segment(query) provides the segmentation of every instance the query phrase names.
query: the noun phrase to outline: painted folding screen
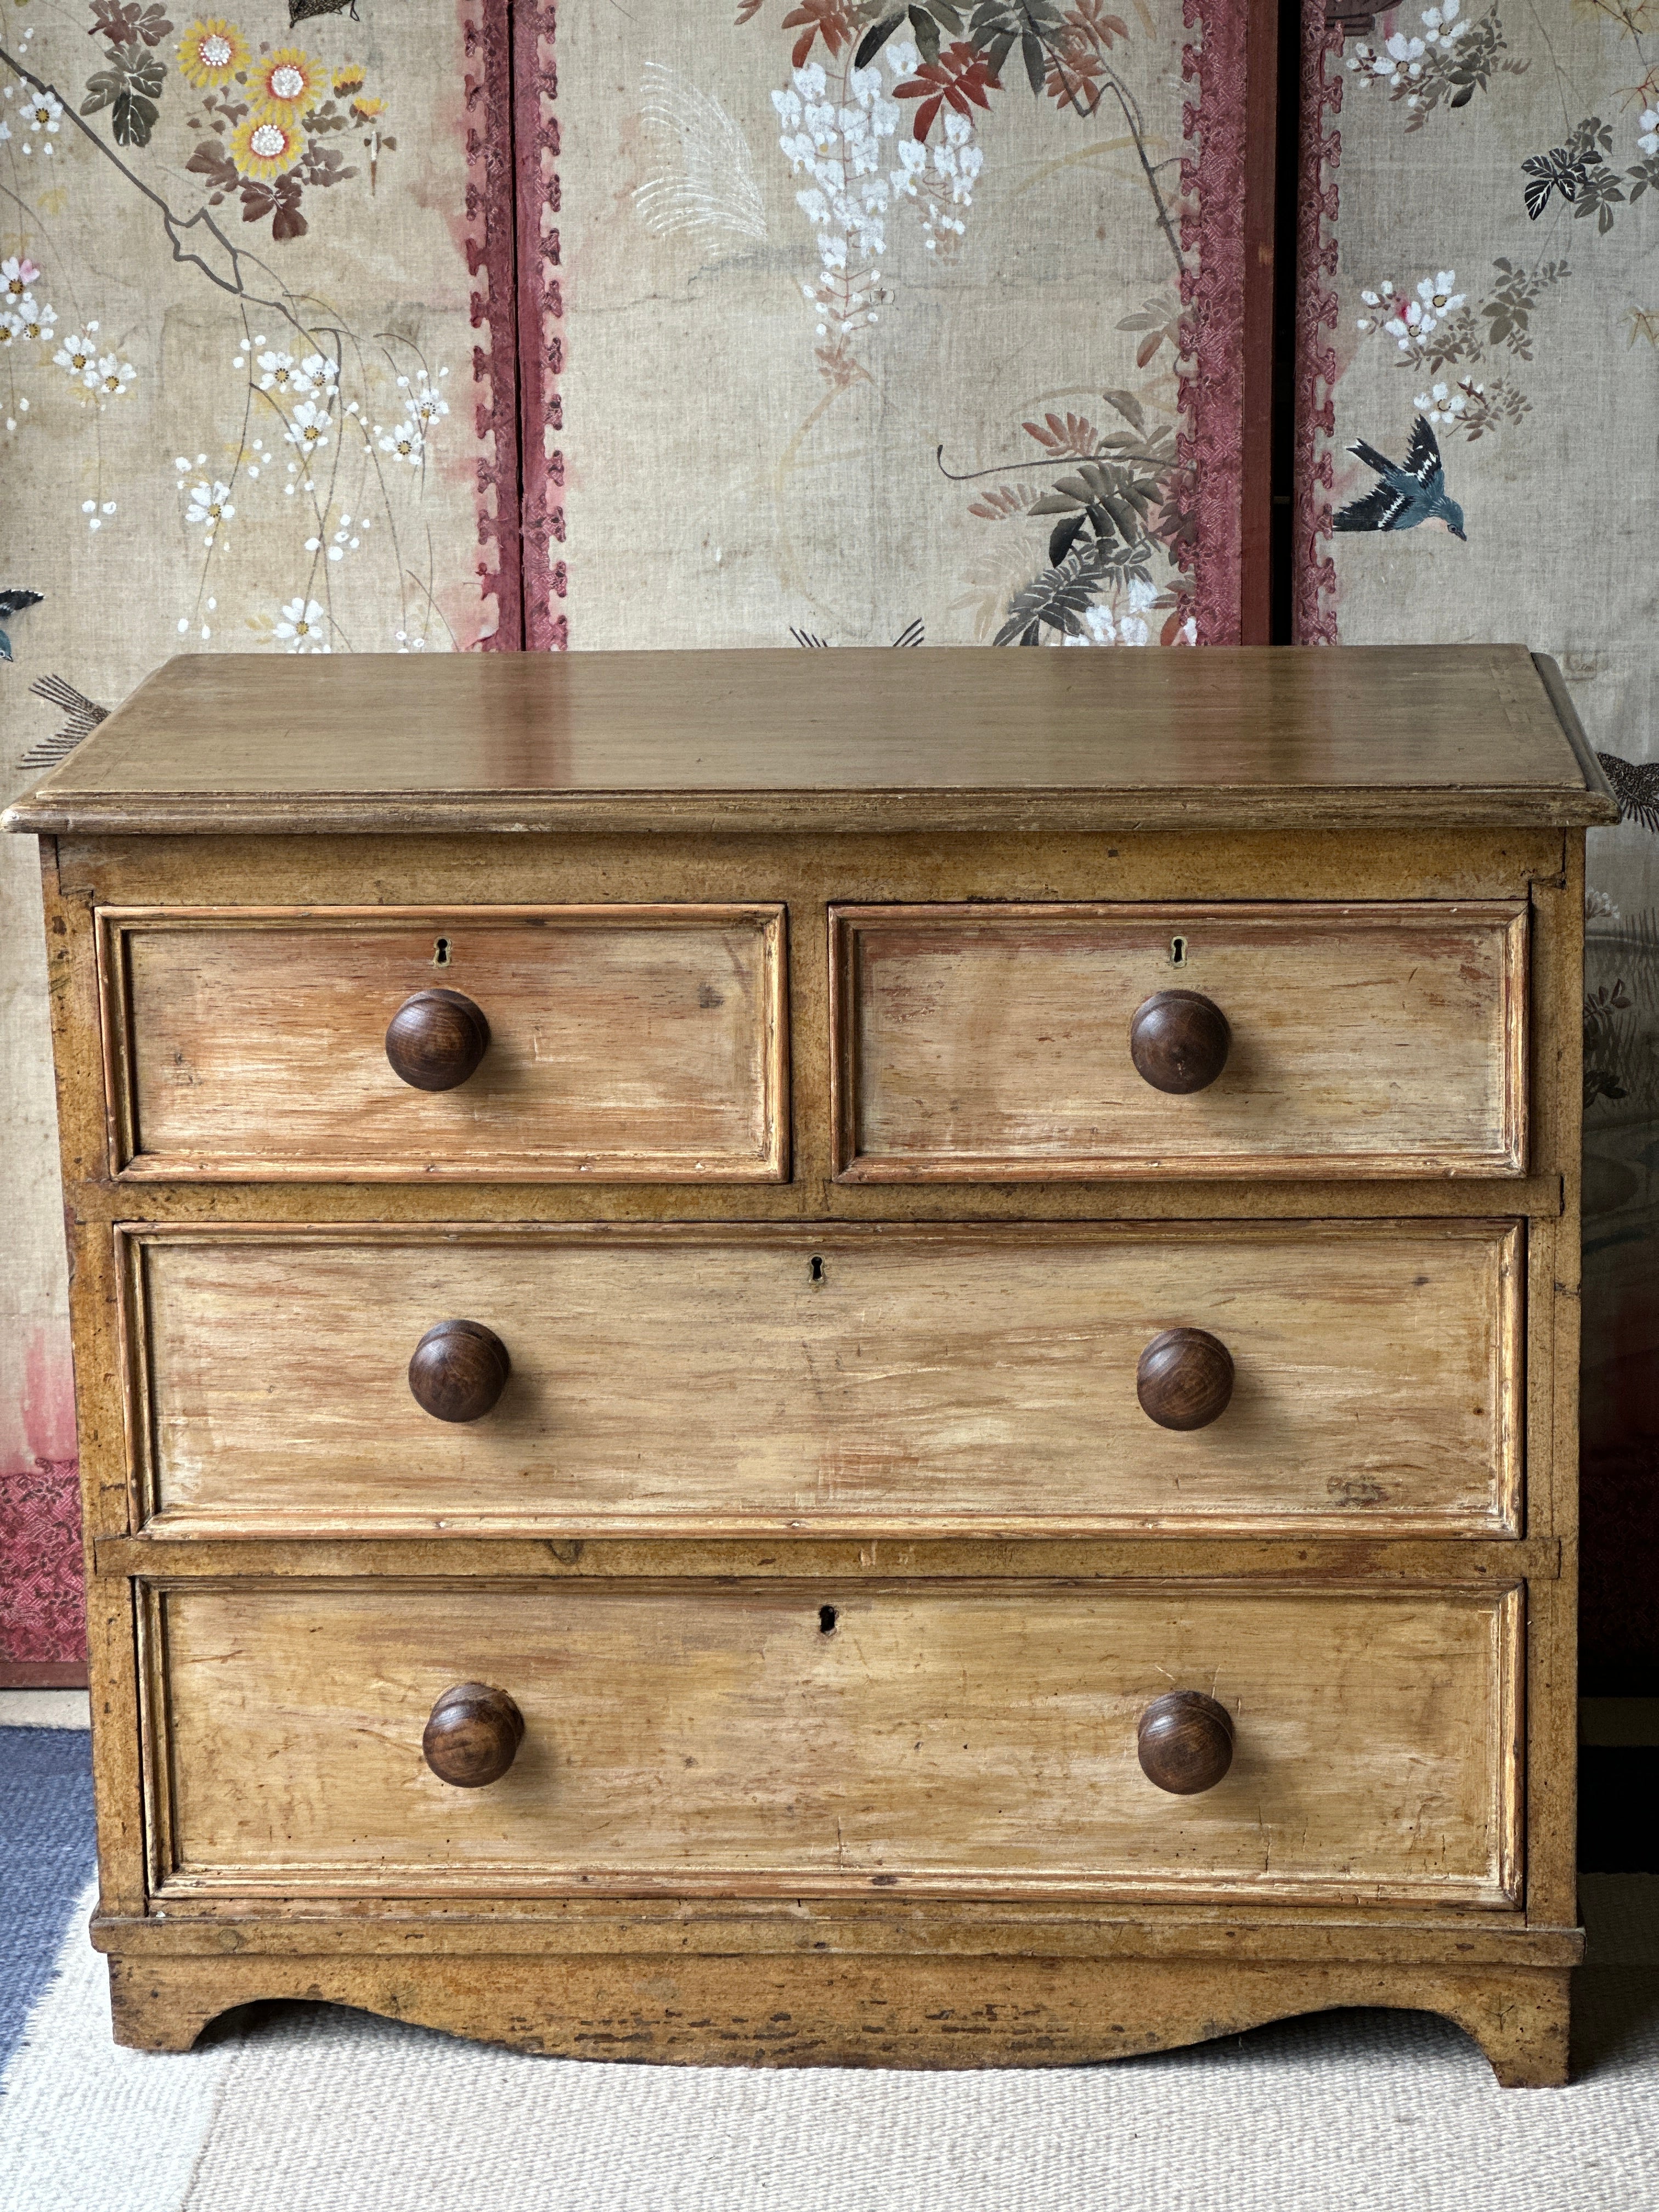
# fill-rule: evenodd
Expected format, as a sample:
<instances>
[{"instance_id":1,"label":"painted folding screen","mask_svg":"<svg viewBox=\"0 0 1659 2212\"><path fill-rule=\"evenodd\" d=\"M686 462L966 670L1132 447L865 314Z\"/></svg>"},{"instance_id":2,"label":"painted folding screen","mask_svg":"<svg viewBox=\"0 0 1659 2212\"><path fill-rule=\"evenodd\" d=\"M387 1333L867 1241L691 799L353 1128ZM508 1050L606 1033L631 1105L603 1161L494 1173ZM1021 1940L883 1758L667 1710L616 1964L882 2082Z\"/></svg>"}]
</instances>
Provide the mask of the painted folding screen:
<instances>
[{"instance_id":1,"label":"painted folding screen","mask_svg":"<svg viewBox=\"0 0 1659 2212\"><path fill-rule=\"evenodd\" d=\"M528 641L587 647L1002 641L1182 645L1239 636L1245 358L1246 190L1247 20L1244 0L1045 0L1029 7L921 1L906 15L872 0L738 0L736 9L641 1L545 9L520 60L521 179L536 141L545 204L520 219L527 309Z\"/></svg>"},{"instance_id":2,"label":"painted folding screen","mask_svg":"<svg viewBox=\"0 0 1659 2212\"><path fill-rule=\"evenodd\" d=\"M1651 0L1583 0L1540 6L1419 1L1369 17L1351 8L1306 11L1299 386L1299 635L1307 641L1389 642L1517 640L1556 655L1627 813L1625 823L1590 837L1585 1019L1584 1467L1586 1680L1624 1686L1659 1672L1659 795L1654 710L1659 690L1659 564L1654 549L1655 475L1659 447L1659 9ZM1405 495L1379 469L1409 457L1425 465Z\"/></svg>"},{"instance_id":3,"label":"painted folding screen","mask_svg":"<svg viewBox=\"0 0 1659 2212\"><path fill-rule=\"evenodd\" d=\"M0 739L14 788L27 746L122 696L172 651L368 651L1020 641L1116 649L1235 640L1266 571L1244 554L1247 524L1266 543L1267 299L1256 245L1270 235L1271 108L1273 54L1246 0L1055 0L890 12L869 0L258 0L197 15L163 0L0 0L0 342L8 586L45 595L15 621L16 664L0 673ZM71 1662L78 1649L74 1435L33 855L6 842L1 1209L10 1231L0 1331L0 1668ZM24 690L42 676L69 688L57 705Z\"/></svg>"},{"instance_id":4,"label":"painted folding screen","mask_svg":"<svg viewBox=\"0 0 1659 2212\"><path fill-rule=\"evenodd\" d=\"M69 0L51 9L0 0L0 584L42 598L4 623L16 659L0 669L0 742L8 794L37 774L19 756L124 694L176 650L429 652L520 642L514 350L506 0L346 7L252 0L198 16L167 0ZM0 839L0 1667L31 1673L77 1660L81 1639L74 1425L35 855L25 840ZM55 678L56 702L26 687Z\"/></svg>"}]
</instances>

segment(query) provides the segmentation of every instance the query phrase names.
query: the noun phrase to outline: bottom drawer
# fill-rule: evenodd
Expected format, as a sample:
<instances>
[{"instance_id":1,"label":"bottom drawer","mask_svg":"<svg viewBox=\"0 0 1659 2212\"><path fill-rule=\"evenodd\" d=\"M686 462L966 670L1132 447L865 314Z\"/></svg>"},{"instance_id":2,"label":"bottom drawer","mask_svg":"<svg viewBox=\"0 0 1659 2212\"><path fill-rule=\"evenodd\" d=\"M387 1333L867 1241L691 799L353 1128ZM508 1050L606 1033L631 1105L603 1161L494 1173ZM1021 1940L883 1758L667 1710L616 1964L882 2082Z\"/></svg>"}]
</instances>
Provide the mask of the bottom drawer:
<instances>
[{"instance_id":1,"label":"bottom drawer","mask_svg":"<svg viewBox=\"0 0 1659 2212\"><path fill-rule=\"evenodd\" d=\"M157 1585L147 1594L160 1890L350 1895L939 1893L1512 1904L1518 1888L1519 1591L1108 1584L477 1587L248 1583ZM1225 1778L1197 1796L1167 1795L1141 1771L1136 1732L1146 1707L1176 1687L1211 1692L1231 1714L1237 1745ZM509 1771L484 1788L451 1787L424 1763L422 1732L441 1693L467 1680L505 1690L523 1714L524 1735Z\"/></svg>"}]
</instances>

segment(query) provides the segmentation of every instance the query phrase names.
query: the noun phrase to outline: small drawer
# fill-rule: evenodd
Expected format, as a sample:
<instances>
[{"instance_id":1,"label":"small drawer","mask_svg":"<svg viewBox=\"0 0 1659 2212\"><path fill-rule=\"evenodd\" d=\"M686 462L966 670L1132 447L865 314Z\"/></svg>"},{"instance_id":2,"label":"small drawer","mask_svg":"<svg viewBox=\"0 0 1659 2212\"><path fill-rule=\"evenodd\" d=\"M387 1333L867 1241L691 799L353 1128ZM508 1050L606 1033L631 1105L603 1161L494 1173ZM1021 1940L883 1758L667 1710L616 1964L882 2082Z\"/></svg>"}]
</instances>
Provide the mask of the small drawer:
<instances>
[{"instance_id":1,"label":"small drawer","mask_svg":"<svg viewBox=\"0 0 1659 2212\"><path fill-rule=\"evenodd\" d=\"M123 1308L134 1367L133 1440L137 1506L163 1534L504 1533L1169 1531L1504 1534L1520 1527L1522 1231L1512 1222L1402 1223L899 1226L137 1226L124 1230Z\"/></svg>"},{"instance_id":2,"label":"small drawer","mask_svg":"<svg viewBox=\"0 0 1659 2212\"><path fill-rule=\"evenodd\" d=\"M112 1170L133 1179L774 1182L787 1177L788 1128L784 909L777 906L595 906L366 909L102 909L99 927Z\"/></svg>"},{"instance_id":3,"label":"small drawer","mask_svg":"<svg viewBox=\"0 0 1659 2212\"><path fill-rule=\"evenodd\" d=\"M1184 1584L732 1585L677 1589L593 1583L524 1588L174 1583L149 1588L145 1621L155 1753L153 1881L163 1898L195 1890L285 1896L947 1893L1505 1905L1518 1897L1519 1592L1486 1589L1307 1589ZM1152 1707L1182 1691L1193 1737L1173 1744Z\"/></svg>"},{"instance_id":4,"label":"small drawer","mask_svg":"<svg viewBox=\"0 0 1659 2212\"><path fill-rule=\"evenodd\" d=\"M1518 1175L1526 1170L1527 915L1523 903L840 907L830 910L836 1173L843 1180L904 1181L1209 1176Z\"/></svg>"}]
</instances>

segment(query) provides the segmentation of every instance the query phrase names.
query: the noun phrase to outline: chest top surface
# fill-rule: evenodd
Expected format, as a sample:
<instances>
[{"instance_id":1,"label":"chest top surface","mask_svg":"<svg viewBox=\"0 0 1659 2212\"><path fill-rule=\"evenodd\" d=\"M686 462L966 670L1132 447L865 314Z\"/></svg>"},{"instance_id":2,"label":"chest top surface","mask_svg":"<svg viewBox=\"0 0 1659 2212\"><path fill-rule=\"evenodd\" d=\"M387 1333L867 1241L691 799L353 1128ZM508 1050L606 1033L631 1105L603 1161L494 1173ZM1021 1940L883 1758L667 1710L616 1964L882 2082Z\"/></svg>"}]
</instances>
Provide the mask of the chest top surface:
<instances>
[{"instance_id":1,"label":"chest top surface","mask_svg":"<svg viewBox=\"0 0 1659 2212\"><path fill-rule=\"evenodd\" d=\"M1580 826L1616 819L1618 811L1553 665L1515 645L1073 653L934 649L341 657L185 656L168 662L3 817L8 829L49 834L684 829L1129 829Z\"/></svg>"}]
</instances>

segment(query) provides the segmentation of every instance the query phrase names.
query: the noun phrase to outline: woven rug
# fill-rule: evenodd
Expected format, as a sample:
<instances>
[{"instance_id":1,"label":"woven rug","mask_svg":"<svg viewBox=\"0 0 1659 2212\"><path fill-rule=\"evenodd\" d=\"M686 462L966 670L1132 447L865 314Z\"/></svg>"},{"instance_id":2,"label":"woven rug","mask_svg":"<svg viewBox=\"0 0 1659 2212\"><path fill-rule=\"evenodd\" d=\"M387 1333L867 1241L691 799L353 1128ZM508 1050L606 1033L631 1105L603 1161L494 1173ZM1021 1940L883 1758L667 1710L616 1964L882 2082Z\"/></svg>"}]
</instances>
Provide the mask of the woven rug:
<instances>
[{"instance_id":1,"label":"woven rug","mask_svg":"<svg viewBox=\"0 0 1659 2212\"><path fill-rule=\"evenodd\" d=\"M10 2055L58 1960L72 1901L87 1882L94 1864L89 1739L83 1729L0 1726L0 2067Z\"/></svg>"},{"instance_id":2,"label":"woven rug","mask_svg":"<svg viewBox=\"0 0 1659 2212\"><path fill-rule=\"evenodd\" d=\"M0 2091L0 2203L9 2212L1628 2212L1659 2203L1659 1877L1590 1876L1584 1882L1595 1960L1577 1979L1577 2080L1566 2091L1503 2091L1461 2033L1430 2015L1352 2011L1285 2023L1200 2049L1098 2067L963 2075L635 2068L536 2059L324 2006L253 2008L191 2055L153 2057L116 2050L109 2041L106 1978L83 1934L86 1892Z\"/></svg>"}]
</instances>

